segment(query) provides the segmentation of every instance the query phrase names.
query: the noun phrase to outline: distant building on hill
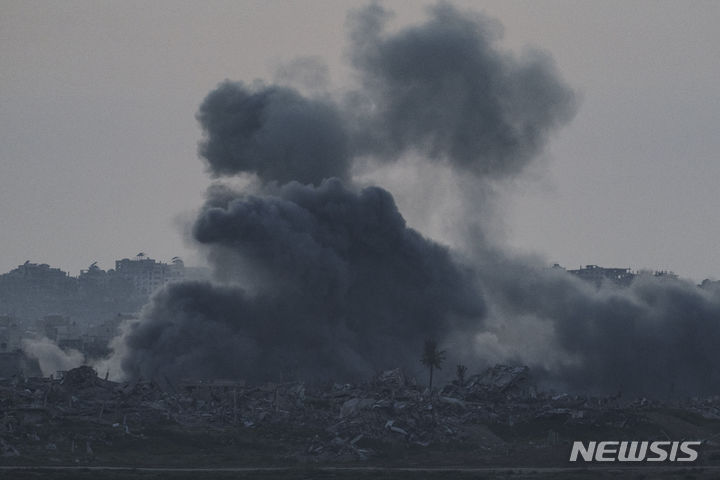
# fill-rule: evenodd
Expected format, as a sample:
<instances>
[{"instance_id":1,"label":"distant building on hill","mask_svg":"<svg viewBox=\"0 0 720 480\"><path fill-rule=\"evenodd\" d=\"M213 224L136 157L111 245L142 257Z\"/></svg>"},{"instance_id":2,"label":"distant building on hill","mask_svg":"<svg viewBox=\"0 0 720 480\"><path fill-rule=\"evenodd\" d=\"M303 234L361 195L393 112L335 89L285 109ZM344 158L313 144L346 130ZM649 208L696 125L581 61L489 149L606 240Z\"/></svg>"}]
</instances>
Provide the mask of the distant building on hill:
<instances>
[{"instance_id":1,"label":"distant building on hill","mask_svg":"<svg viewBox=\"0 0 720 480\"><path fill-rule=\"evenodd\" d=\"M678 279L677 275L671 271L661 270L639 270L634 272L629 268L609 268L596 265L587 265L574 270L566 270L569 273L581 279L594 284L599 287L603 282L608 281L621 286L629 286L637 277L650 276L660 278ZM552 267L558 269L565 270L561 265L556 263Z\"/></svg>"},{"instance_id":2,"label":"distant building on hill","mask_svg":"<svg viewBox=\"0 0 720 480\"><path fill-rule=\"evenodd\" d=\"M0 315L0 353L5 353L14 351L20 349L21 343L22 332L16 321L12 316L6 315Z\"/></svg>"},{"instance_id":3,"label":"distant building on hill","mask_svg":"<svg viewBox=\"0 0 720 480\"><path fill-rule=\"evenodd\" d=\"M132 259L125 258L115 262L115 275L130 281L133 287L134 293L138 295L147 296L151 294L159 288L172 281L179 281L185 278L185 269L183 261L178 256L172 259L170 264L162 263L148 257L142 252Z\"/></svg>"},{"instance_id":4,"label":"distant building on hill","mask_svg":"<svg viewBox=\"0 0 720 480\"><path fill-rule=\"evenodd\" d=\"M619 285L628 286L635 277L629 268L607 268L594 265L587 265L576 270L568 270L568 272L586 281L592 282L599 286L604 280L609 280Z\"/></svg>"}]
</instances>

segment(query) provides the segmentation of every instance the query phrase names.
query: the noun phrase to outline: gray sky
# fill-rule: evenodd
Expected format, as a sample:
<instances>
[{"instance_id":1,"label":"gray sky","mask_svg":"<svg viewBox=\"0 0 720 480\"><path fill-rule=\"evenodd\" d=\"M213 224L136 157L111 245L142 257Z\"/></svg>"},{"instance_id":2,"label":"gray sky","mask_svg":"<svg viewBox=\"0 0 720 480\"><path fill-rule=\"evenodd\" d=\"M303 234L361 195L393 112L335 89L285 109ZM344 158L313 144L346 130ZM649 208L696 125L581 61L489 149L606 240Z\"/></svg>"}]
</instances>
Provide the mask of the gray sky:
<instances>
[{"instance_id":1,"label":"gray sky","mask_svg":"<svg viewBox=\"0 0 720 480\"><path fill-rule=\"evenodd\" d=\"M178 254L193 261L192 249L184 245L179 225L200 205L208 180L195 151L201 133L193 116L203 98L220 80L270 79L277 66L301 55L320 56L328 63L333 87L343 88L350 74L343 60L345 12L365 2L336 1L136 2L37 2L24 0L0 2L0 273L28 260L56 265L75 274L96 259L106 269L117 259L142 251L162 260ZM573 268L586 263L672 270L696 280L720 277L720 194L720 164L716 155L720 148L720 2L569 1L487 2L454 2L472 6L501 21L505 28L504 47L517 51L529 45L551 52L562 75L582 95L578 115L550 143L543 166L530 172L504 193L506 231L510 245ZM384 2L397 13L394 24L399 26L424 19L422 2Z\"/></svg>"}]
</instances>

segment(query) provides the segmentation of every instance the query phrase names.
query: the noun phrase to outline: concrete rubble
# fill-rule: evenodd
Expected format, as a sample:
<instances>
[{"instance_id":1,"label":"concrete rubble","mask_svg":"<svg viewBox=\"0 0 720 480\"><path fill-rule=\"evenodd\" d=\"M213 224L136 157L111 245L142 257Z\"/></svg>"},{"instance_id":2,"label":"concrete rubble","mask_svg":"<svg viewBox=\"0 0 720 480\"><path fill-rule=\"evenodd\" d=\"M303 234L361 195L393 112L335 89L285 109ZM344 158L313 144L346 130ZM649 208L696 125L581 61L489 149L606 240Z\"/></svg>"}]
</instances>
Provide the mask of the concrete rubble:
<instances>
[{"instance_id":1,"label":"concrete rubble","mask_svg":"<svg viewBox=\"0 0 720 480\"><path fill-rule=\"evenodd\" d=\"M150 426L160 424L191 428L196 426L279 432L298 432L300 447L294 453L296 458L309 461L364 460L375 456L389 444L400 448L439 445L471 440L489 451L508 449L507 441L492 432L548 419L558 425L627 428L646 422L642 411L654 404L646 400L633 401L621 405L618 397L600 398L538 391L532 384L528 368L497 365L477 375L469 376L463 385L453 382L432 393L397 369L386 371L364 385L338 384L314 386L297 383L250 385L235 381L179 382L175 384L166 379L120 383L101 379L90 366L67 371L61 378L28 378L16 377L0 379L0 457L5 458L42 451L50 457L68 449L84 462L91 462L97 447L110 445L122 438L147 438ZM720 398L693 401L687 408L707 418L720 419ZM559 433L549 428L543 434L550 445L559 443ZM88 426L69 435L62 427L69 422Z\"/></svg>"}]
</instances>

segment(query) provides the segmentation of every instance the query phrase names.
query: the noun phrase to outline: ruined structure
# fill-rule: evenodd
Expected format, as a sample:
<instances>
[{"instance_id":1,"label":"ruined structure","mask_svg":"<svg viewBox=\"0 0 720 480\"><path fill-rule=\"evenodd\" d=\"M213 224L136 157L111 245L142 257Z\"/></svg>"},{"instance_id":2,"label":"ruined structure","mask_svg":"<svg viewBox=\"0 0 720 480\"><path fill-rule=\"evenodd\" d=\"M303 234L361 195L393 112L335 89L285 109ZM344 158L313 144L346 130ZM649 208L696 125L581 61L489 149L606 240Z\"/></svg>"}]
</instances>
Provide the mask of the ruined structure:
<instances>
[{"instance_id":1,"label":"ruined structure","mask_svg":"<svg viewBox=\"0 0 720 480\"><path fill-rule=\"evenodd\" d=\"M692 438L702 440L705 463L719 450L716 441L720 408L719 398L689 399L680 404L668 405L642 398L597 397L538 391L526 366L497 365L469 377L465 386L450 384L431 392L398 369L384 371L371 380L360 384L329 383L312 385L296 382L255 384L223 380L190 381L173 384L164 379L117 383L103 379L90 367L79 367L52 378L29 378L23 375L0 379L0 457L17 464L52 464L101 465L114 462L150 465L171 461L173 465L195 465L200 455L204 464L272 465L345 463L427 465L453 463L468 465L519 465L519 461L538 466L566 462L568 446L580 430L590 436L594 432L615 438L631 438L639 432L647 439Z\"/></svg>"},{"instance_id":2,"label":"ruined structure","mask_svg":"<svg viewBox=\"0 0 720 480\"><path fill-rule=\"evenodd\" d=\"M587 265L576 270L568 270L568 272L584 280L595 284L599 287L603 281L609 281L619 285L628 286L636 276L631 272L630 268L608 268L595 265Z\"/></svg>"}]
</instances>

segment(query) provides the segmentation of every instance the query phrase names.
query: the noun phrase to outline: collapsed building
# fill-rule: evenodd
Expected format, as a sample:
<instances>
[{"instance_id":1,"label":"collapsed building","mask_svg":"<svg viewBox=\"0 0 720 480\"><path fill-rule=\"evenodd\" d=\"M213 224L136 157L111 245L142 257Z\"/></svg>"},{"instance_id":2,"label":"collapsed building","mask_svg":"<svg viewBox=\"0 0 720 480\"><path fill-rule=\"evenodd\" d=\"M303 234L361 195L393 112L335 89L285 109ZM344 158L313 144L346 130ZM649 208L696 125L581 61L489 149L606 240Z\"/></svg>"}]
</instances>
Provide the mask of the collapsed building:
<instances>
[{"instance_id":1,"label":"collapsed building","mask_svg":"<svg viewBox=\"0 0 720 480\"><path fill-rule=\"evenodd\" d=\"M575 270L568 270L568 272L586 281L593 283L599 287L603 281L610 281L616 284L624 286L628 286L635 277L635 274L631 272L630 268L608 268L595 265L587 265Z\"/></svg>"},{"instance_id":2,"label":"collapsed building","mask_svg":"<svg viewBox=\"0 0 720 480\"><path fill-rule=\"evenodd\" d=\"M665 270L640 270L633 272L631 268L603 267L596 265L589 264L577 269L566 270L567 272L583 280L593 284L599 288L605 282L625 287L629 286L637 276L651 276L655 277L677 279L678 275L671 271ZM552 268L565 270L561 265L555 263Z\"/></svg>"},{"instance_id":3,"label":"collapsed building","mask_svg":"<svg viewBox=\"0 0 720 480\"><path fill-rule=\"evenodd\" d=\"M174 384L166 379L142 380L120 383L98 377L92 367L80 367L49 378L14 376L0 380L0 455L15 462L89 464L118 460L124 452L135 462L157 462L163 452L173 452L174 463L183 459L177 455L186 443L197 449L188 438L199 437L221 462L257 461L257 452L263 451L263 462L273 464L291 462L313 463L384 461L428 463L462 458L464 452L473 463L517 463L519 451L546 463L560 460L579 432L613 432L612 438L629 438L641 430L645 438L671 436L701 438L706 452L717 451L718 445L712 440L720 414L720 398L690 399L681 404L667 405L643 399L573 395L537 390L527 366L497 365L469 377L466 382L452 382L432 392L399 369L388 370L361 384L328 383L313 385L296 382L253 384L232 380L181 381Z\"/></svg>"}]
</instances>

